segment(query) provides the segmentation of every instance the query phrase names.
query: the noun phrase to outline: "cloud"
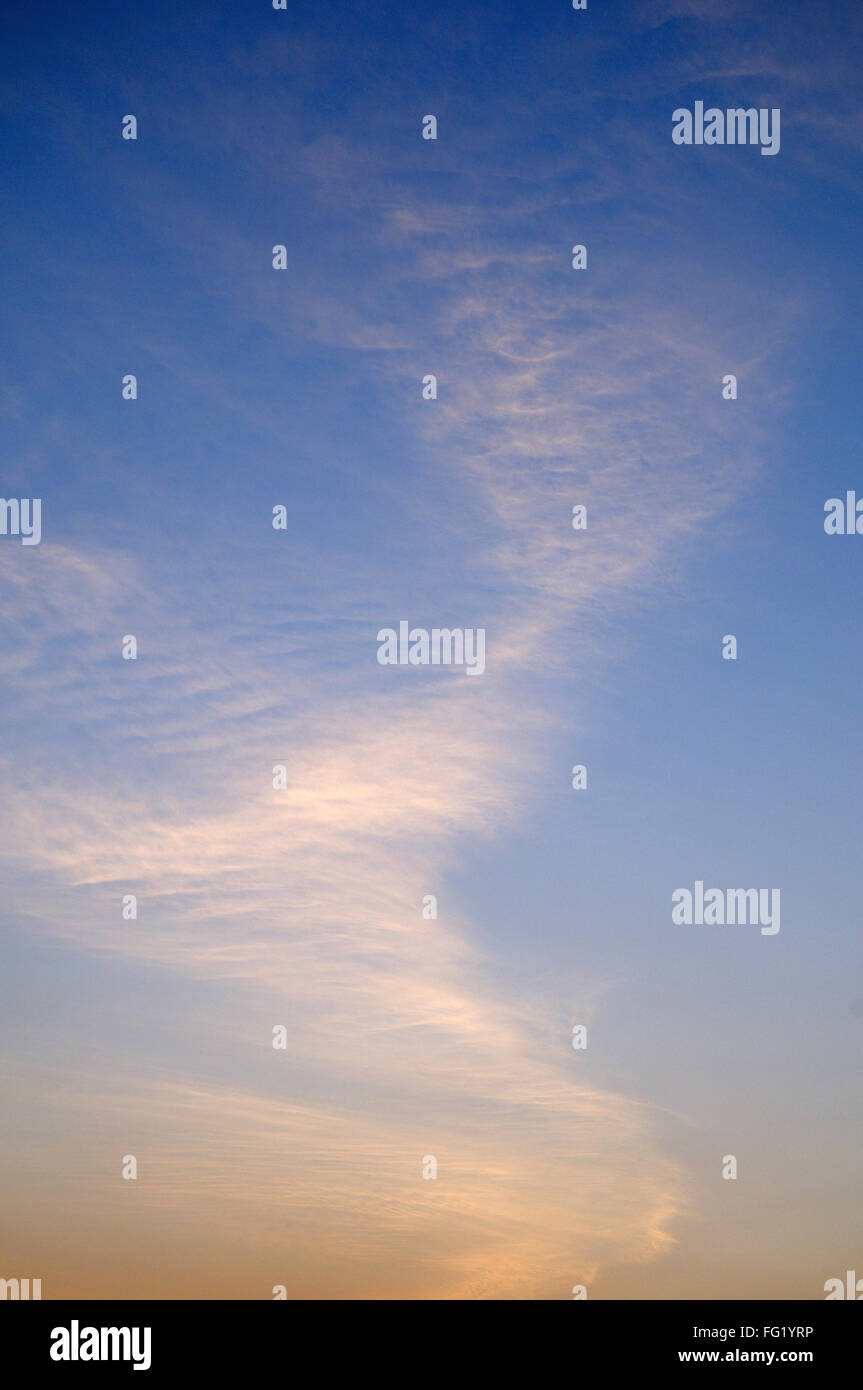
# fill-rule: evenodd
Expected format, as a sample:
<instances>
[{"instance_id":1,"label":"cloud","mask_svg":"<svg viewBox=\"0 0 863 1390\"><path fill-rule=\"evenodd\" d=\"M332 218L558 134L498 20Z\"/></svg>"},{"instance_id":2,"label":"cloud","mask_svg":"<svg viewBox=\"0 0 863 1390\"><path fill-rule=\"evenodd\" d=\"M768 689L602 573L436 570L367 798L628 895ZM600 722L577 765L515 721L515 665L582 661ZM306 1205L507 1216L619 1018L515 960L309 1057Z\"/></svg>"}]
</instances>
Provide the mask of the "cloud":
<instances>
[{"instance_id":1,"label":"cloud","mask_svg":"<svg viewBox=\"0 0 863 1390\"><path fill-rule=\"evenodd\" d=\"M46 1297L81 1296L81 1280L61 1252L85 1243L83 1233L110 1227L113 1248L137 1251L133 1262L107 1254L113 1297L219 1297L269 1297L271 1281L285 1283L289 1297L325 1296L357 1298L568 1298L572 1282L591 1282L601 1259L643 1263L668 1248L667 1224L679 1209L667 1192L675 1177L644 1150L643 1122L636 1108L615 1097L585 1095L577 1109L570 1093L491 1098L455 1123L411 1111L388 1120L347 1108L337 1111L229 1089L123 1077L107 1082L84 1073L57 1075L27 1071L26 1086L40 1097L42 1138L64 1154L47 1194L38 1179L40 1150L24 1137L15 1169L0 1164L5 1186L32 1212L35 1238L48 1226L62 1238L45 1269ZM138 1180L125 1183L118 1174L126 1152L138 1158ZM430 1150L438 1162L438 1177L422 1178ZM215 1239L220 1247L217 1258L201 1262ZM35 1167L19 1159L32 1148Z\"/></svg>"},{"instance_id":2,"label":"cloud","mask_svg":"<svg viewBox=\"0 0 863 1390\"><path fill-rule=\"evenodd\" d=\"M93 545L86 553L45 542L37 554L4 548L6 674L27 716L55 735L7 749L0 826L4 858L15 864L9 908L65 946L139 962L229 989L208 1022L243 1056L245 1091L179 1077L142 1083L106 1073L58 1087L36 1078L44 1107L85 1121L112 1113L124 1132L144 1115L139 1146L152 1176L143 1208L205 1223L215 1207L247 1240L273 1246L272 1223L292 1255L284 1282L303 1292L302 1253L317 1259L322 1289L353 1289L369 1267L369 1288L393 1296L492 1297L562 1296L612 1262L649 1260L669 1246L672 1217L686 1208L685 1183L658 1146L649 1112L629 1098L587 1084L548 1004L495 984L468 922L446 906L446 880L476 846L530 826L548 759L549 726L599 648L598 623L668 585L668 560L753 484L759 463L751 406L719 399L728 360L763 381L778 326L724 309L725 289L707 288L684 304L676 275L658 280L633 241L631 262L608 271L593 241L589 276L569 270L567 240L534 224L543 181L505 203L476 198L455 218L442 201L389 194L364 162L367 176L347 274L330 258L308 280L296 273L286 307L248 270L262 250L229 226L206 248L207 215L190 196L173 209L177 250L201 245L201 278L224 284L239 336L260 330L355 350L441 486L423 502L411 569L369 552L360 535L331 598L364 618L347 637L337 623L317 622L309 647L267 625L271 615L303 612L273 564L234 545L220 573L195 566L208 537L192 534L180 574L171 555L133 562ZM397 614L410 592L488 629L488 671L475 681L447 672L382 671L373 660L381 594ZM339 199L352 162L345 144L322 143L315 197ZM441 396L416 418L399 386L417 358L440 372ZM276 1096L257 1073L273 1060L269 1030L284 1022L290 1048ZM431 598L422 586L425 555L443 555L451 573ZM120 662L119 638L138 631L141 660ZM589 531L576 537L569 520L574 502L589 505ZM418 1164L424 1152L439 1155L441 1178L423 1183ZM119 918L124 893L140 897L138 922ZM426 922L420 904L429 892L441 897L441 915ZM272 789L272 764L288 767L287 790ZM100 1146L83 1146L78 1172L95 1162ZM567 681L537 697L546 675Z\"/></svg>"},{"instance_id":3,"label":"cloud","mask_svg":"<svg viewBox=\"0 0 863 1390\"><path fill-rule=\"evenodd\" d=\"M68 757L52 770L8 759L11 792L1 813L4 857L17 865L9 906L69 947L120 955L205 980L232 982L236 999L209 1019L245 1056L268 1057L271 1026L284 1021L290 1034L285 1083L311 1089L321 1098L311 1117L253 1096L187 1095L177 1083L143 1093L133 1105L148 1118L147 1156L159 1210L182 1207L193 1221L213 1199L262 1232L283 1207L288 1221L315 1228L319 1251L329 1251L331 1287L339 1248L348 1268L364 1246L381 1251L372 1284L386 1295L529 1296L613 1258L645 1259L669 1243L668 1217L684 1203L670 1165L656 1151L648 1118L633 1102L578 1083L555 1018L490 988L467 925L448 911L426 922L419 911L424 893L443 893L447 871L465 840L499 836L524 808L525 761L539 741L539 712L518 709L507 695L505 665L495 676L472 682L448 674L434 687L407 686L316 705L289 740L272 713L252 721L252 738L244 739L228 698L208 732L200 777L190 756L139 781L105 773L91 757ZM208 667L147 672L142 657L140 695L159 712L182 700L194 679L213 685ZM123 607L122 586L98 567L43 549L41 583L51 567ZM44 662L79 608L41 609L43 651L24 668L44 697ZM440 1150L443 1197L433 1209L417 1169L421 1154ZM178 1106L212 1137L191 1155L170 1116ZM288 1162L298 1143L304 1157L288 1183L264 1178L276 1149ZM108 1074L87 1082L84 1095L101 1086L112 1112L129 1087ZM108 703L113 677L96 667L89 698L95 708ZM406 1243L424 1249L419 1275L396 1276ZM290 770L287 791L273 791L270 770L277 751ZM120 920L120 897L131 891L140 897L139 921ZM321 1153L343 1168L334 1186L320 1179ZM345 1088L364 1098L359 1110L338 1114ZM87 1109L72 1085L65 1103L76 1107L76 1130ZM127 682L121 697L128 710L139 693ZM311 1158L303 1146L306 1126L317 1135ZM271 692L263 686L254 704L268 711Z\"/></svg>"}]
</instances>

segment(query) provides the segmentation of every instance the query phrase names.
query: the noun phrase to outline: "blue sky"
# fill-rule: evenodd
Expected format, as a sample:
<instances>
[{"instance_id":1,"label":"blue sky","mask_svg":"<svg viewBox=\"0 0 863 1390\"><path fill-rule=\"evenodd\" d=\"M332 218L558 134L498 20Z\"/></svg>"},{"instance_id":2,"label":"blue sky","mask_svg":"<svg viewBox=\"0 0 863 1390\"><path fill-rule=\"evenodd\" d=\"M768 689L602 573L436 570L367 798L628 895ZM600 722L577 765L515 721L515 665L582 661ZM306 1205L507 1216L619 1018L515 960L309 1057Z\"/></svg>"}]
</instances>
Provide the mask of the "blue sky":
<instances>
[{"instance_id":1,"label":"blue sky","mask_svg":"<svg viewBox=\"0 0 863 1390\"><path fill-rule=\"evenodd\" d=\"M567 1298L579 1282L595 1297L813 1297L860 1261L854 1179L861 1134L852 1081L863 1023L856 902L859 855L859 538L824 536L824 500L859 489L860 15L854 4L667 3L536 7L253 5L14 15L10 18L1 87L7 116L3 347L4 496L43 498L43 543L3 536L3 1069L13 1121L0 1169L15 1200L5 1222L7 1274L44 1278L45 1296L268 1297L275 1282L295 1297ZM486 673L379 667L375 633L400 621L487 630ZM670 893L696 881L782 889L782 931L673 926ZM782 151L673 146L671 114L694 103L781 108ZM139 921L120 920L123 893L139 896ZM572 763L588 765L588 791L570 790ZM739 661L720 660L723 634L738 635ZM139 1156L137 1183L119 1177L125 1153ZM576 1022L590 1027L586 1052L569 1047ZM588 246L588 270L571 270L572 244ZM138 636L139 660L120 659L124 634ZM438 116L438 141L420 139L424 114ZM719 1176L725 1153L739 1157L737 1182ZM288 767L288 791L272 790L272 764ZM588 506L588 531L569 526L577 502ZM439 376L438 400L421 399L427 372ZM137 115L138 140L120 139L125 114ZM138 400L120 398L127 372L138 376ZM275 1024L288 1028L287 1052L270 1047ZM720 396L727 372L738 376L738 400ZM435 1183L420 1175L428 1153L441 1162Z\"/></svg>"}]
</instances>

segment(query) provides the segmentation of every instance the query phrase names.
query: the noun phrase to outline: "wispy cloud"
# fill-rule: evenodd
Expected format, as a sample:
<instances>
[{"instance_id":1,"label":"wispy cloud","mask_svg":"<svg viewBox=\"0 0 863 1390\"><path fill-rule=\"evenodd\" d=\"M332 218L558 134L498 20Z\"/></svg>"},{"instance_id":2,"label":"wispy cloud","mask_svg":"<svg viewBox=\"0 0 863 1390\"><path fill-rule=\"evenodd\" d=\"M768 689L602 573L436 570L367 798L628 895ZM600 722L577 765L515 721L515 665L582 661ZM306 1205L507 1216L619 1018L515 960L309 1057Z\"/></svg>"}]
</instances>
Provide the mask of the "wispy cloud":
<instances>
[{"instance_id":1,"label":"wispy cloud","mask_svg":"<svg viewBox=\"0 0 863 1390\"><path fill-rule=\"evenodd\" d=\"M305 343L353 350L413 442L436 486L419 510L414 565L398 568L358 543L331 591L355 620L350 631L323 619L307 639L299 634L303 602L283 596L284 573L233 543L221 574L195 568L207 541L191 535L183 575L172 574L171 555L130 559L95 544L85 551L46 540L37 554L3 549L5 677L44 730L54 720L65 743L7 748L0 828L4 858L16 864L10 906L36 928L83 952L101 952L235 988L236 1009L219 1007L213 1022L244 1054L248 1087L243 1093L183 1077L138 1085L126 1078L35 1079L45 1107L96 1122L110 1109L117 1138L146 1113L144 1203L204 1223L214 1204L251 1239L267 1243L273 1220L283 1218L295 1249L325 1251L324 1287L354 1286L338 1265L374 1265L373 1293L461 1297L561 1294L611 1262L648 1260L670 1244L671 1218L687 1204L682 1177L663 1155L644 1107L577 1079L571 1049L541 1001L492 986L469 924L445 907L446 876L475 846L530 821L560 686L538 702L536 683L550 674L576 680L600 642L597 615L623 611L668 584L668 559L753 484L759 457L750 404L720 402L720 378L727 369L762 380L782 325L725 312L716 288L692 305L636 255L612 277L593 242L589 277L569 271L566 204L546 197L542 177L507 200L502 224L493 199L415 199L343 142L317 140L293 166L319 207L338 201L359 160L369 221L353 226L360 255L369 246L368 274L347 280L329 265L277 303L256 268L266 244L228 227L201 254L202 276L216 277L239 332L303 333ZM375 628L402 616L408 598L469 612L488 632L488 672L478 681L443 673L385 672L375 665ZM169 183L160 190L181 252L206 244L207 213L190 192L177 206ZM272 1060L268 1029L284 1022L290 1043L279 1087L315 1090L315 1104L283 1098L254 1074ZM419 365L440 374L440 398L417 416L401 388ZM443 555L449 574L424 590L422 561ZM140 661L120 662L119 638L129 630L140 637ZM439 1156L442 1177L425 1183L418 1170L423 1152ZM574 536L569 517L575 502L589 506L589 531ZM139 921L120 920L121 894L139 895ZM539 238L531 221L541 204L558 222ZM441 896L441 915L426 922L420 908L425 893ZM272 789L272 764L286 764L288 788ZM406 481L399 492L406 513L417 504ZM709 343L701 329L705 304L713 314ZM232 123L232 142L244 149L243 122ZM255 160L271 159L258 131ZM282 1281L303 1292L296 1267ZM626 300L612 293L631 276ZM154 190L138 189L139 211Z\"/></svg>"}]
</instances>

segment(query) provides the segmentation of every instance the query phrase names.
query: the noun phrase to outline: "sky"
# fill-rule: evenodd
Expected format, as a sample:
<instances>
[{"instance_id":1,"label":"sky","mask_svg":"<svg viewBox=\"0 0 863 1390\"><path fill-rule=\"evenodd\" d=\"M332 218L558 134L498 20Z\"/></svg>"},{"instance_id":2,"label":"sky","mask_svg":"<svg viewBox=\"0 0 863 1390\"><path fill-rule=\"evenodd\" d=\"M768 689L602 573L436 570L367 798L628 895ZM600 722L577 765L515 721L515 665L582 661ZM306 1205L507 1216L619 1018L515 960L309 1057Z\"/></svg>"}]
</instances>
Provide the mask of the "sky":
<instances>
[{"instance_id":1,"label":"sky","mask_svg":"<svg viewBox=\"0 0 863 1390\"><path fill-rule=\"evenodd\" d=\"M863 485L859 451L863 12L856 3L651 0L415 6L214 1L204 6L32 6L4 17L0 85L4 115L2 497L42 499L40 544L0 534L0 875L2 879L0 1277L42 1278L44 1298L515 1300L823 1298L825 1281L863 1267L859 1205L861 647L858 622L863 539L824 533L824 502ZM486 670L379 664L378 633L400 623L486 632ZM672 112L695 105L781 110L781 150L673 143ZM674 923L672 893L704 885L781 890L781 929Z\"/></svg>"}]
</instances>

